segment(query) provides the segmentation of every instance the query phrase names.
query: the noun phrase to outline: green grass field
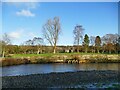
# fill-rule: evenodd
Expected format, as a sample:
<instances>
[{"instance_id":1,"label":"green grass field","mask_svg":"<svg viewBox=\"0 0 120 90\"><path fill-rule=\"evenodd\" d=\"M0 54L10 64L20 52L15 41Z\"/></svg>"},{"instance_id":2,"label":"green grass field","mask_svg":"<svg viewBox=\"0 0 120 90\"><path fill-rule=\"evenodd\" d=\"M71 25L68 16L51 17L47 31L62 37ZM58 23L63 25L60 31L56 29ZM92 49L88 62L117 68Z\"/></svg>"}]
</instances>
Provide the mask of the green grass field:
<instances>
[{"instance_id":1,"label":"green grass field","mask_svg":"<svg viewBox=\"0 0 120 90\"><path fill-rule=\"evenodd\" d=\"M45 53L43 54L14 54L10 57L16 58L23 57L33 57L34 56L35 57L40 56L44 57L48 57L56 55L118 55L116 54L108 54L94 53L55 53L57 54L49 53Z\"/></svg>"},{"instance_id":2,"label":"green grass field","mask_svg":"<svg viewBox=\"0 0 120 90\"><path fill-rule=\"evenodd\" d=\"M37 63L56 63L58 59L59 60L63 60L62 63L67 62L69 63L68 59L69 60L80 60L82 61L92 63L90 62L94 63L92 62L96 63L94 62L98 63L99 62L105 63L108 62L112 63L110 62L120 62L120 60L118 54L104 54L98 53L100 54L96 53L55 53L57 54L49 53L46 53L42 54L12 54L8 57L3 58L2 62L2 66L6 66L15 65L32 63L36 64ZM86 56L87 55L89 56ZM109 56L110 55L112 56ZM88 61L85 61L86 60Z\"/></svg>"}]
</instances>

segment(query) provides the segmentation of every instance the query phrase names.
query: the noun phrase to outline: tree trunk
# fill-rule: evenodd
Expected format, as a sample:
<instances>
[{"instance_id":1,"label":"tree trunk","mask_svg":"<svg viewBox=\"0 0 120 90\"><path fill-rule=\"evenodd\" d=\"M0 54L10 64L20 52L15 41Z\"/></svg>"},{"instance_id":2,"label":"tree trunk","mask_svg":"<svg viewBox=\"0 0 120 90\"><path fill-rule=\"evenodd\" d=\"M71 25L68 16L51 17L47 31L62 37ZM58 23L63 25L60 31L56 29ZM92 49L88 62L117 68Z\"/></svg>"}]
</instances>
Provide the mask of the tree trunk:
<instances>
[{"instance_id":1,"label":"tree trunk","mask_svg":"<svg viewBox=\"0 0 120 90\"><path fill-rule=\"evenodd\" d=\"M79 44L77 47L77 51L79 54Z\"/></svg>"},{"instance_id":2,"label":"tree trunk","mask_svg":"<svg viewBox=\"0 0 120 90\"><path fill-rule=\"evenodd\" d=\"M77 42L78 43L77 47L77 51L79 54L79 38Z\"/></svg>"},{"instance_id":3,"label":"tree trunk","mask_svg":"<svg viewBox=\"0 0 120 90\"><path fill-rule=\"evenodd\" d=\"M77 48L77 52L79 53L79 45Z\"/></svg>"},{"instance_id":4,"label":"tree trunk","mask_svg":"<svg viewBox=\"0 0 120 90\"><path fill-rule=\"evenodd\" d=\"M4 59L5 55L5 51L4 50L2 56Z\"/></svg>"},{"instance_id":5,"label":"tree trunk","mask_svg":"<svg viewBox=\"0 0 120 90\"><path fill-rule=\"evenodd\" d=\"M37 54L39 54L40 50L40 48L38 48Z\"/></svg>"},{"instance_id":6,"label":"tree trunk","mask_svg":"<svg viewBox=\"0 0 120 90\"><path fill-rule=\"evenodd\" d=\"M38 49L37 54L43 53L42 52L42 46L38 45L37 47Z\"/></svg>"},{"instance_id":7,"label":"tree trunk","mask_svg":"<svg viewBox=\"0 0 120 90\"><path fill-rule=\"evenodd\" d=\"M97 51L99 54L99 49Z\"/></svg>"},{"instance_id":8,"label":"tree trunk","mask_svg":"<svg viewBox=\"0 0 120 90\"><path fill-rule=\"evenodd\" d=\"M91 49L92 53L94 52L93 48L92 51Z\"/></svg>"},{"instance_id":9,"label":"tree trunk","mask_svg":"<svg viewBox=\"0 0 120 90\"><path fill-rule=\"evenodd\" d=\"M99 53L99 49L100 49L98 45L97 47L97 53Z\"/></svg>"},{"instance_id":10,"label":"tree trunk","mask_svg":"<svg viewBox=\"0 0 120 90\"><path fill-rule=\"evenodd\" d=\"M86 47L85 53L87 53L87 49Z\"/></svg>"},{"instance_id":11,"label":"tree trunk","mask_svg":"<svg viewBox=\"0 0 120 90\"><path fill-rule=\"evenodd\" d=\"M109 50L109 54L111 54L111 50Z\"/></svg>"},{"instance_id":12,"label":"tree trunk","mask_svg":"<svg viewBox=\"0 0 120 90\"><path fill-rule=\"evenodd\" d=\"M88 48L85 44L85 53L87 53Z\"/></svg>"},{"instance_id":13,"label":"tree trunk","mask_svg":"<svg viewBox=\"0 0 120 90\"><path fill-rule=\"evenodd\" d=\"M104 50L101 52L104 53Z\"/></svg>"},{"instance_id":14,"label":"tree trunk","mask_svg":"<svg viewBox=\"0 0 120 90\"><path fill-rule=\"evenodd\" d=\"M95 53L95 45L93 48L93 53Z\"/></svg>"},{"instance_id":15,"label":"tree trunk","mask_svg":"<svg viewBox=\"0 0 120 90\"><path fill-rule=\"evenodd\" d=\"M56 51L56 44L53 48L53 52L55 55Z\"/></svg>"},{"instance_id":16,"label":"tree trunk","mask_svg":"<svg viewBox=\"0 0 120 90\"><path fill-rule=\"evenodd\" d=\"M95 49L93 45L92 48L92 53L95 53Z\"/></svg>"}]
</instances>

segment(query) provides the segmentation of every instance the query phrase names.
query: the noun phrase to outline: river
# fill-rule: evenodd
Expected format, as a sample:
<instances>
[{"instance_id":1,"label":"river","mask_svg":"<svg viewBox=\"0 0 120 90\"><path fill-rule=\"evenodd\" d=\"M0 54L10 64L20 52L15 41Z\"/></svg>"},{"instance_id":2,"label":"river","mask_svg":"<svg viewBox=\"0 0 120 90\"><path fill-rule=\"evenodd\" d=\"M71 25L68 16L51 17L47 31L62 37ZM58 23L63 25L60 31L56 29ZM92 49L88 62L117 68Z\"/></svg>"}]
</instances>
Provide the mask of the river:
<instances>
[{"instance_id":1,"label":"river","mask_svg":"<svg viewBox=\"0 0 120 90\"><path fill-rule=\"evenodd\" d=\"M118 68L120 64L118 63L87 63L75 64L55 63L53 64L30 64L20 65L12 66L0 67L1 70L2 68L2 76L11 76L24 75L35 74L44 73L59 72L70 72L79 71L94 70L116 70L120 69Z\"/></svg>"}]
</instances>

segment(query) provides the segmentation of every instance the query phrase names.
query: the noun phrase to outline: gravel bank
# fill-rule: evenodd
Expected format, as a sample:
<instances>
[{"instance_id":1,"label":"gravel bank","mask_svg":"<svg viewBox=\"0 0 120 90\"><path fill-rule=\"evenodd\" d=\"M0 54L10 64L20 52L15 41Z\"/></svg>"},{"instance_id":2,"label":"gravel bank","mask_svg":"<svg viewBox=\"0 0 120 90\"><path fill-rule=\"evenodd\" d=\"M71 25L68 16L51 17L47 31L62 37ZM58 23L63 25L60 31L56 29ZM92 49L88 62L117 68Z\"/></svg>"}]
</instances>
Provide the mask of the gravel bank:
<instances>
[{"instance_id":1,"label":"gravel bank","mask_svg":"<svg viewBox=\"0 0 120 90\"><path fill-rule=\"evenodd\" d=\"M62 88L60 87L65 88L73 88L90 87L92 88L97 87L101 87L103 84L103 86L110 85L112 83L119 83L120 86L120 71L80 71L78 72L73 72L57 73L41 74L37 74L21 76L6 76L2 77L2 88Z\"/></svg>"}]
</instances>

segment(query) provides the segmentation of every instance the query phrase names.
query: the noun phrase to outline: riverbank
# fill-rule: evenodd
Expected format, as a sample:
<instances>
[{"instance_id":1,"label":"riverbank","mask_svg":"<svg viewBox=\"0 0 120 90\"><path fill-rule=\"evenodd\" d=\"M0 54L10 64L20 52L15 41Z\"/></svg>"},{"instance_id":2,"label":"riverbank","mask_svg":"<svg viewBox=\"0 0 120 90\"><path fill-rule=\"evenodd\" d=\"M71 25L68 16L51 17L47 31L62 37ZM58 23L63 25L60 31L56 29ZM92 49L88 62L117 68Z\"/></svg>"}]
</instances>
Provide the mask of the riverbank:
<instances>
[{"instance_id":1,"label":"riverbank","mask_svg":"<svg viewBox=\"0 0 120 90\"><path fill-rule=\"evenodd\" d=\"M2 88L119 88L120 90L120 71L81 71L77 72L73 72L57 73L41 74L36 74L21 76L8 76L2 77Z\"/></svg>"},{"instance_id":2,"label":"riverbank","mask_svg":"<svg viewBox=\"0 0 120 90\"><path fill-rule=\"evenodd\" d=\"M21 55L23 54L11 55L10 57L2 58L2 60L0 60L0 63L3 63L0 65L5 66L15 65L24 64L31 64L46 63L120 63L120 56L117 54L93 54L89 53L91 54L87 54L71 53L59 53L55 54L38 54L40 55L34 54L25 54Z\"/></svg>"}]
</instances>

